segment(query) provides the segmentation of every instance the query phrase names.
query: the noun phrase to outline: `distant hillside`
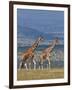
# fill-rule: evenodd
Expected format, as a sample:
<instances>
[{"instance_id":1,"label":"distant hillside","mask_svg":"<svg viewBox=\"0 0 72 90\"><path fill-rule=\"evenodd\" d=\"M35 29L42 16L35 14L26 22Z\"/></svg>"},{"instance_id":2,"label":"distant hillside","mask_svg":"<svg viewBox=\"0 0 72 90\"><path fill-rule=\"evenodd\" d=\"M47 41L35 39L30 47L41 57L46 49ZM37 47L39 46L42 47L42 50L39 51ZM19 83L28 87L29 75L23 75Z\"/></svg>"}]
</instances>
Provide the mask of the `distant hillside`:
<instances>
[{"instance_id":1,"label":"distant hillside","mask_svg":"<svg viewBox=\"0 0 72 90\"><path fill-rule=\"evenodd\" d=\"M44 43L46 44L47 43L48 45L48 41L52 40L56 37L58 37L56 34L46 33L44 33L40 31L33 28L27 27L18 26L17 31L17 45L20 46L31 45L39 36L43 36L45 40ZM60 37L59 35L59 38L61 40L63 40L63 36Z\"/></svg>"}]
</instances>

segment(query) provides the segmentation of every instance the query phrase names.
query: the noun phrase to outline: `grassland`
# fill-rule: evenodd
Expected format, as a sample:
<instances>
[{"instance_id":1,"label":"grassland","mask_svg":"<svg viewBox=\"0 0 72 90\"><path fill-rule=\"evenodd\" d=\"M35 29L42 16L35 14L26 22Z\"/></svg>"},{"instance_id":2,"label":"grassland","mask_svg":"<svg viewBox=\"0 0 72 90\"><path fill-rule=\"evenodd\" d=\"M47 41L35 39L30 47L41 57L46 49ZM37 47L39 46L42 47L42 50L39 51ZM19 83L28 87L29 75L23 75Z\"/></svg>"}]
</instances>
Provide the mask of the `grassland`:
<instances>
[{"instance_id":1,"label":"grassland","mask_svg":"<svg viewBox=\"0 0 72 90\"><path fill-rule=\"evenodd\" d=\"M28 70L23 69L19 70L18 68L17 73L17 80L32 80L45 79L50 79L63 78L64 76L64 69L62 68L58 69L54 68L55 69L52 69L48 70L50 69L38 70L39 69L33 70L34 69Z\"/></svg>"}]
</instances>

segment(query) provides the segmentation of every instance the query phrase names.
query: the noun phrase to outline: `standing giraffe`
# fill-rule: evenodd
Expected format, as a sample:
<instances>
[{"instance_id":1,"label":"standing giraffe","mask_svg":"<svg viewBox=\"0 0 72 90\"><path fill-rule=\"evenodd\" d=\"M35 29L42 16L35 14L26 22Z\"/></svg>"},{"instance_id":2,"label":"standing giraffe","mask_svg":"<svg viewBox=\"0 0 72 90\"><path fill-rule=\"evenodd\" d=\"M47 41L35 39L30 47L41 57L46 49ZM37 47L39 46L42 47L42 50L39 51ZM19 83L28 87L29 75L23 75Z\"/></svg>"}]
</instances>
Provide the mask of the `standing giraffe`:
<instances>
[{"instance_id":1,"label":"standing giraffe","mask_svg":"<svg viewBox=\"0 0 72 90\"><path fill-rule=\"evenodd\" d=\"M38 46L39 44L43 39L43 37L39 37L35 42L36 43L32 43L34 44L24 52L21 54L21 58L20 67L21 69L25 64L26 69L28 69L27 64L32 61L33 61L34 56L34 52ZM35 62L34 61L34 63L35 63Z\"/></svg>"},{"instance_id":2,"label":"standing giraffe","mask_svg":"<svg viewBox=\"0 0 72 90\"><path fill-rule=\"evenodd\" d=\"M59 41L57 37L56 40L55 38L52 42L52 45L49 47L43 50L41 54L40 55L40 63L43 70L43 62L46 60L48 60L49 66L50 69L50 59L51 53L53 49L55 46L56 45L60 42ZM48 66L47 65L47 67L48 67Z\"/></svg>"}]
</instances>

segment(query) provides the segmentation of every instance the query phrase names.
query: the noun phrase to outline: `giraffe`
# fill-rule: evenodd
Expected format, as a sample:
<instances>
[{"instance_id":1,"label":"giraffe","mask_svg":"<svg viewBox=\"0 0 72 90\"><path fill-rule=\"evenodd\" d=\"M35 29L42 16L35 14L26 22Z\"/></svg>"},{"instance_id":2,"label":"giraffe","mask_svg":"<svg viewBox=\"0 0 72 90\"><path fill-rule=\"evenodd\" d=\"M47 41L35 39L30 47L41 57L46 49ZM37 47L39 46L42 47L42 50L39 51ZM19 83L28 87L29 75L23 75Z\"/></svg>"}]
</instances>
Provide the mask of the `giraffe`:
<instances>
[{"instance_id":1,"label":"giraffe","mask_svg":"<svg viewBox=\"0 0 72 90\"><path fill-rule=\"evenodd\" d=\"M43 62L46 60L48 60L49 66L50 69L50 63L51 65L50 59L51 53L53 49L55 46L55 45L59 44L59 39L57 38L55 38L52 42L50 46L48 48L44 49L40 55L40 63L42 70L43 68ZM48 67L48 66L47 65L47 67ZM39 68L40 68L40 67L39 66Z\"/></svg>"},{"instance_id":2,"label":"giraffe","mask_svg":"<svg viewBox=\"0 0 72 90\"><path fill-rule=\"evenodd\" d=\"M43 37L39 36L41 37L37 37L39 38L33 43L33 45L24 52L21 54L21 58L20 67L21 69L25 64L26 69L28 69L27 65L29 61L30 63L32 60L34 64L36 62L33 61L34 55L34 53L36 49L39 45L40 42L43 41Z\"/></svg>"}]
</instances>

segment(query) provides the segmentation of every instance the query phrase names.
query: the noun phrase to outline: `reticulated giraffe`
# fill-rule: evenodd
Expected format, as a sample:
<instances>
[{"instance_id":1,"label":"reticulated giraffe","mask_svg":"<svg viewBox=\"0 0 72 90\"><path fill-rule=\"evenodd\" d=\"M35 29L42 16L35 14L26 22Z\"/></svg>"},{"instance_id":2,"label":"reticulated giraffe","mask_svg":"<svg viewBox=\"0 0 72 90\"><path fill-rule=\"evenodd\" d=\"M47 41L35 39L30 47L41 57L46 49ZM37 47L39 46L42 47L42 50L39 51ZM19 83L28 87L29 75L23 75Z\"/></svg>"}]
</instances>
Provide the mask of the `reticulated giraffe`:
<instances>
[{"instance_id":1,"label":"reticulated giraffe","mask_svg":"<svg viewBox=\"0 0 72 90\"><path fill-rule=\"evenodd\" d=\"M33 44L33 45L24 52L21 54L21 58L20 67L21 69L25 64L26 69L28 69L27 64L31 62L32 62L36 63L33 61L34 56L34 52L39 45L40 42L43 41L43 37L39 37Z\"/></svg>"},{"instance_id":2,"label":"reticulated giraffe","mask_svg":"<svg viewBox=\"0 0 72 90\"><path fill-rule=\"evenodd\" d=\"M47 47L49 48L44 49L40 55L40 64L43 70L43 62L46 60L48 60L49 66L50 69L51 59L50 61L51 51L52 53L54 46L55 48L55 45L59 44L59 39L57 38L55 38L52 42L50 46ZM47 66L48 68L48 65Z\"/></svg>"}]
</instances>

